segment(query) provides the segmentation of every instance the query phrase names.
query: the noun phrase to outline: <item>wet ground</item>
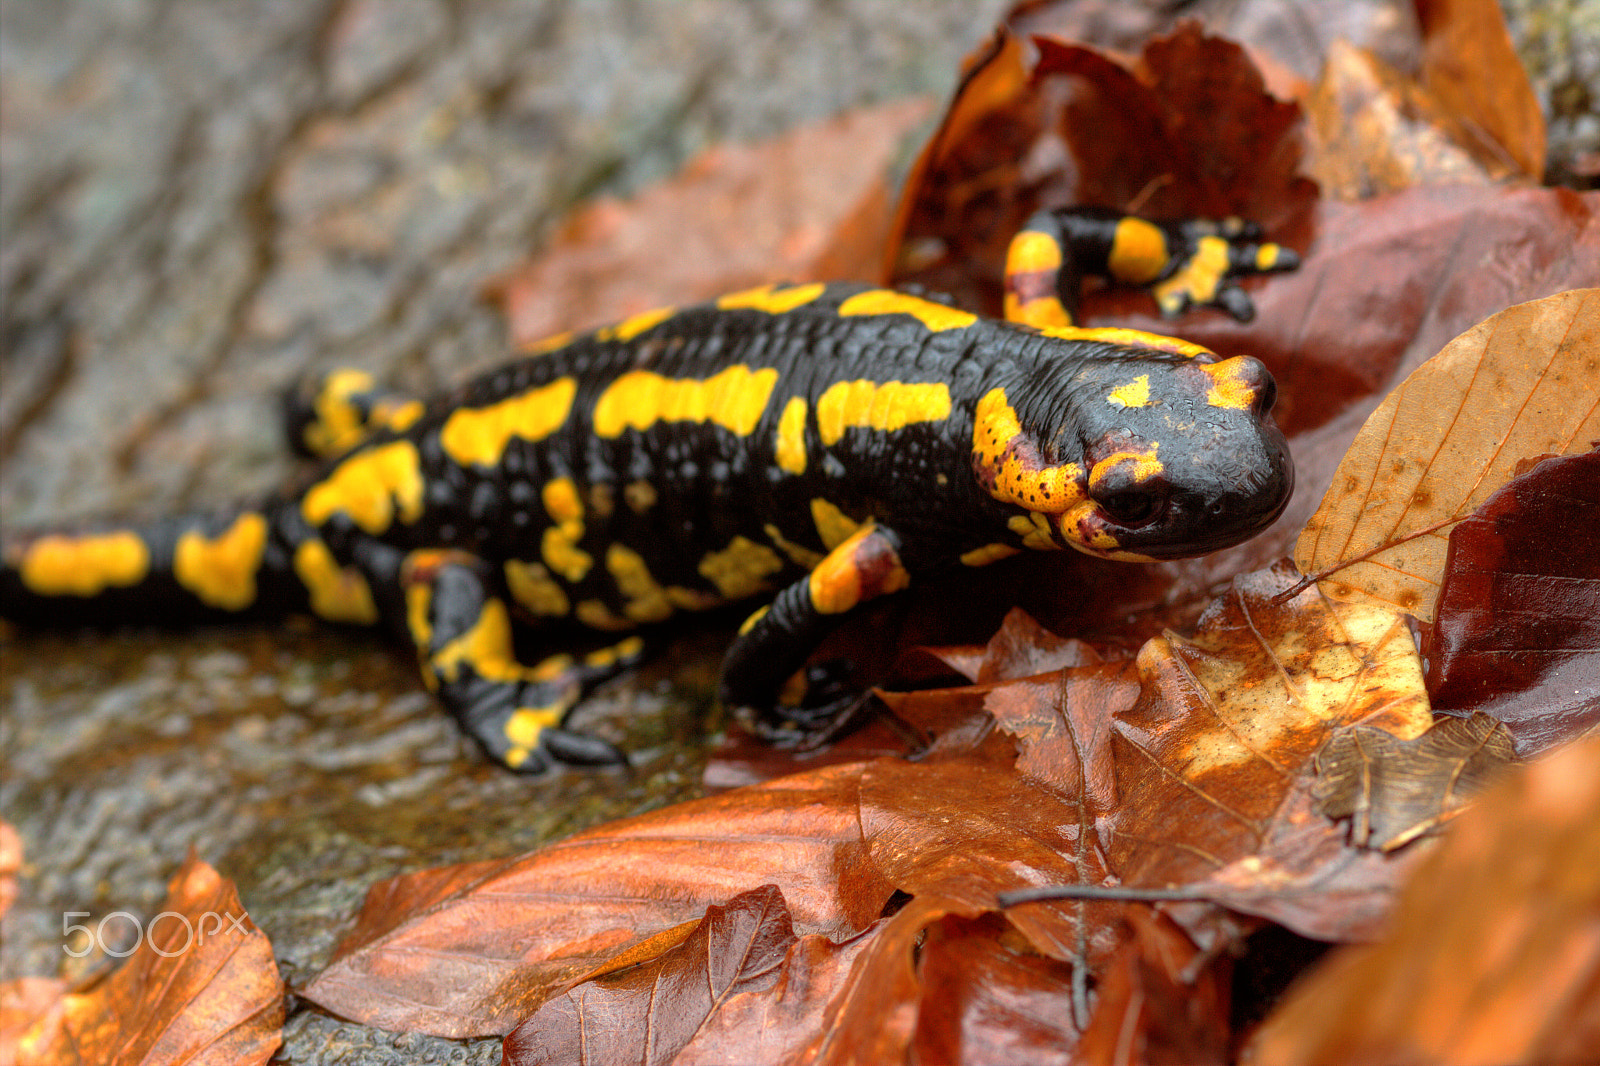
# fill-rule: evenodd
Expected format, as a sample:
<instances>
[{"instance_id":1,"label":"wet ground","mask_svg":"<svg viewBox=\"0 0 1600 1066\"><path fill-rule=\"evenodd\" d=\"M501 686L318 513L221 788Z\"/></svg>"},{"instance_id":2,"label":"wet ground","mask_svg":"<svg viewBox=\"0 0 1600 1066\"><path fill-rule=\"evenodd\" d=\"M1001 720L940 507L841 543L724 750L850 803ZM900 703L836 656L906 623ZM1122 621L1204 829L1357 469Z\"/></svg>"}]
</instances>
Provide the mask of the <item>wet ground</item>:
<instances>
[{"instance_id":1,"label":"wet ground","mask_svg":"<svg viewBox=\"0 0 1600 1066\"><path fill-rule=\"evenodd\" d=\"M577 200L598 192L627 193L668 175L706 144L763 136L867 103L950 88L960 57L988 32L999 2L664 0L508 3L503 0L81 0L10 0L0 8L0 462L0 501L8 527L104 513L135 514L201 507L280 486L296 472L278 437L275 393L309 368L354 364L420 392L497 361L505 350L501 317L479 297L485 281L527 256ZM22 834L26 861L19 903L4 920L0 978L63 971L62 913L154 912L189 846L237 882L252 916L269 934L291 982L320 966L370 882L404 870L506 854L698 791L712 672L726 633L693 635L584 712L639 755L634 771L526 780L487 766L421 692L408 656L368 636L290 625L267 630L12 636L0 650L0 811ZM498 1061L497 1041L470 1046L369 1032L302 1009L291 1018L284 1057L289 1062Z\"/></svg>"}]
</instances>

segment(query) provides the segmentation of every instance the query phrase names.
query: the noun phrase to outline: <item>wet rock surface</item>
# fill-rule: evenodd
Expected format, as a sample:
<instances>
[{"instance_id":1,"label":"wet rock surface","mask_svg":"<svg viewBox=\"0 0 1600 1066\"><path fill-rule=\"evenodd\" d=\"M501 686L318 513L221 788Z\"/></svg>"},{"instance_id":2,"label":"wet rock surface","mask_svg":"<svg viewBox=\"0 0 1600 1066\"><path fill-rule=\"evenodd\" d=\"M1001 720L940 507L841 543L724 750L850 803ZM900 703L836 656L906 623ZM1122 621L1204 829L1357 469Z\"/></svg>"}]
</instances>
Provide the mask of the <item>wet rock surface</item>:
<instances>
[{"instance_id":1,"label":"wet rock surface","mask_svg":"<svg viewBox=\"0 0 1600 1066\"><path fill-rule=\"evenodd\" d=\"M504 357L504 322L480 297L485 282L526 256L575 202L595 192L629 192L670 173L706 144L765 135L860 104L949 88L961 55L986 34L1001 4L646 0L586 3L479 0L123 0L14 0L0 8L0 462L0 502L7 527L203 507L282 486L296 474L278 433L277 391L308 370L360 365L403 387L424 392ZM585 827L696 793L711 681L726 629L686 637L634 679L612 686L583 711L595 729L639 754L632 773L570 773L531 782L488 766L422 692L408 655L372 636L293 625L256 630L7 636L0 652L0 814L17 826L26 849L20 901L4 919L0 977L63 972L63 912L152 914L189 846L237 883L293 983L319 968L371 882L404 870L518 853ZM372 1032L300 1007L290 1016L284 1062L497 1062L498 1041L470 1045Z\"/></svg>"}]
</instances>

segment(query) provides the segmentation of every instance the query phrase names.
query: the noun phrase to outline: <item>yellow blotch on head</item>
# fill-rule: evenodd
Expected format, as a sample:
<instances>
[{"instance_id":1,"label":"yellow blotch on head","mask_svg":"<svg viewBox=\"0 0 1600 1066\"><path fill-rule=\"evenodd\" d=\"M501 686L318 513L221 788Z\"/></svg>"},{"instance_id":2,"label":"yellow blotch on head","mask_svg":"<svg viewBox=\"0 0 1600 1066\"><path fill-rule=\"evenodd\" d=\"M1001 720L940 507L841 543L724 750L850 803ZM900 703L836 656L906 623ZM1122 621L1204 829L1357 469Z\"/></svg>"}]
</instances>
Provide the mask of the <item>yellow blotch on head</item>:
<instances>
[{"instance_id":1,"label":"yellow blotch on head","mask_svg":"<svg viewBox=\"0 0 1600 1066\"><path fill-rule=\"evenodd\" d=\"M1120 468L1131 466L1130 477L1133 484L1142 484L1164 473L1164 465L1156 454L1160 442L1151 442L1146 451L1123 450L1110 454L1096 463L1089 473L1089 484L1092 489L1097 488L1105 478Z\"/></svg>"},{"instance_id":2,"label":"yellow blotch on head","mask_svg":"<svg viewBox=\"0 0 1600 1066\"><path fill-rule=\"evenodd\" d=\"M226 610L240 610L249 606L255 601L257 589L255 577L260 567L267 534L267 523L264 516L255 512L247 512L238 516L226 531L213 540L194 530L187 531L178 538L173 561L173 574L177 581L207 605Z\"/></svg>"},{"instance_id":3,"label":"yellow blotch on head","mask_svg":"<svg viewBox=\"0 0 1600 1066\"><path fill-rule=\"evenodd\" d=\"M799 475L804 474L807 464L805 433L808 404L804 397L795 396L788 400L780 417L776 434L775 451L775 460L779 468L790 474Z\"/></svg>"},{"instance_id":4,"label":"yellow blotch on head","mask_svg":"<svg viewBox=\"0 0 1600 1066\"><path fill-rule=\"evenodd\" d=\"M908 384L897 381L878 383L863 379L838 382L828 388L817 401L817 425L824 445L834 445L849 428L868 428L880 431L895 431L913 423L944 420L951 412L951 401L948 386L942 382Z\"/></svg>"},{"instance_id":5,"label":"yellow blotch on head","mask_svg":"<svg viewBox=\"0 0 1600 1066\"><path fill-rule=\"evenodd\" d=\"M109 588L134 586L149 576L150 553L145 541L132 531L117 531L108 533L82 536L50 535L39 538L29 545L17 569L26 588L40 595L91 597Z\"/></svg>"},{"instance_id":6,"label":"yellow blotch on head","mask_svg":"<svg viewBox=\"0 0 1600 1066\"><path fill-rule=\"evenodd\" d=\"M1115 406L1126 408L1137 408L1146 406L1150 401L1149 374L1139 376L1128 383L1112 390L1108 395L1108 402Z\"/></svg>"},{"instance_id":7,"label":"yellow blotch on head","mask_svg":"<svg viewBox=\"0 0 1600 1066\"><path fill-rule=\"evenodd\" d=\"M1046 467L1038 454L1036 446L1024 431L1014 408L1010 406L1003 388L994 388L981 398L975 410L972 450L979 470L993 480L987 491L996 499L1035 511L1058 513L1076 504L1083 496L1079 483L1082 468L1075 462Z\"/></svg>"},{"instance_id":8,"label":"yellow blotch on head","mask_svg":"<svg viewBox=\"0 0 1600 1066\"><path fill-rule=\"evenodd\" d=\"M838 314L845 317L896 314L907 314L918 320L925 327L934 332L966 328L977 321L977 315L956 308L890 290L877 289L864 291L846 299L838 308Z\"/></svg>"},{"instance_id":9,"label":"yellow blotch on head","mask_svg":"<svg viewBox=\"0 0 1600 1066\"><path fill-rule=\"evenodd\" d=\"M1207 395L1207 402L1210 406L1227 409L1248 410L1258 398L1258 392L1254 378L1242 372L1246 364L1240 358L1232 358L1217 363L1201 365L1200 370L1213 380Z\"/></svg>"},{"instance_id":10,"label":"yellow blotch on head","mask_svg":"<svg viewBox=\"0 0 1600 1066\"><path fill-rule=\"evenodd\" d=\"M623 373L603 391L594 408L593 431L603 438L615 438L629 427L642 432L659 422L685 422L702 423L709 421L743 437L751 433L761 418L779 373L771 367L756 371L737 363L706 379L675 379L640 370Z\"/></svg>"},{"instance_id":11,"label":"yellow blotch on head","mask_svg":"<svg viewBox=\"0 0 1600 1066\"><path fill-rule=\"evenodd\" d=\"M798 285L784 285L770 284L726 295L716 301L716 307L724 310L751 309L776 314L786 313L816 300L826 290L823 282Z\"/></svg>"},{"instance_id":12,"label":"yellow blotch on head","mask_svg":"<svg viewBox=\"0 0 1600 1066\"><path fill-rule=\"evenodd\" d=\"M310 608L319 618L338 623L368 625L377 623L379 617L370 587L364 577L354 567L340 567L325 543L315 538L301 543L295 550L293 565L295 572L307 590Z\"/></svg>"},{"instance_id":13,"label":"yellow blotch on head","mask_svg":"<svg viewBox=\"0 0 1600 1066\"><path fill-rule=\"evenodd\" d=\"M569 416L576 390L576 381L570 377L564 377L484 407L463 407L453 411L439 431L440 446L451 459L462 466L476 465L492 468L500 462L512 437L534 442L543 440L562 426Z\"/></svg>"},{"instance_id":14,"label":"yellow blotch on head","mask_svg":"<svg viewBox=\"0 0 1600 1066\"><path fill-rule=\"evenodd\" d=\"M308 490L301 503L302 514L311 525L320 526L336 514L345 514L367 533L378 534L387 530L397 515L407 524L416 521L422 514L423 483L417 449L411 442L400 440L358 452L341 461L326 477Z\"/></svg>"}]
</instances>

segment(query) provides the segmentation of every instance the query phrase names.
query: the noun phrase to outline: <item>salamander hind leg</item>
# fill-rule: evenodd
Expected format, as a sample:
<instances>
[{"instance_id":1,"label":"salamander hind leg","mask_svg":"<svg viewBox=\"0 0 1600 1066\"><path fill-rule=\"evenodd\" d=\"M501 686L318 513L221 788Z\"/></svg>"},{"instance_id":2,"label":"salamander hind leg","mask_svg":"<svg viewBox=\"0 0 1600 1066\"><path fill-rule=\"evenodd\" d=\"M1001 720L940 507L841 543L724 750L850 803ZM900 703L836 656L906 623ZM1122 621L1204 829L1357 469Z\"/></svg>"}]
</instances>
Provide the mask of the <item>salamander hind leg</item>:
<instances>
[{"instance_id":1,"label":"salamander hind leg","mask_svg":"<svg viewBox=\"0 0 1600 1066\"><path fill-rule=\"evenodd\" d=\"M424 679L462 726L494 760L522 773L540 773L555 761L582 766L625 763L625 754L608 741L563 728L562 720L588 689L628 668L639 660L642 644L635 636L584 657L554 655L533 666L525 665L515 656L511 615L504 598L496 593L490 566L474 556L455 551L417 551L408 558L402 572L409 632L418 650Z\"/></svg>"},{"instance_id":2,"label":"salamander hind leg","mask_svg":"<svg viewBox=\"0 0 1600 1066\"><path fill-rule=\"evenodd\" d=\"M421 400L377 387L371 375L361 370L341 369L308 377L288 389L283 395L283 414L286 435L294 451L309 458L326 459L342 455L381 431L406 429L424 412Z\"/></svg>"}]
</instances>

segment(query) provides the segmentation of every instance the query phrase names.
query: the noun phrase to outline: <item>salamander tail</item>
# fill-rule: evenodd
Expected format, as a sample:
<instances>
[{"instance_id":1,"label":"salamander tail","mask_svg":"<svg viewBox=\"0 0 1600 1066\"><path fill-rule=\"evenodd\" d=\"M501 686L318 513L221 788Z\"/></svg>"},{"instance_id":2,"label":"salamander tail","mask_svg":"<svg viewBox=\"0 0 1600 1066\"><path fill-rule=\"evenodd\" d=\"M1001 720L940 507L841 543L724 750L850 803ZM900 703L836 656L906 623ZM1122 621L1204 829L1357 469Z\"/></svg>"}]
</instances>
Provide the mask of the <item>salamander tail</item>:
<instances>
[{"instance_id":1,"label":"salamander tail","mask_svg":"<svg viewBox=\"0 0 1600 1066\"><path fill-rule=\"evenodd\" d=\"M294 506L278 503L159 520L144 526L101 525L69 531L8 535L0 543L0 617L22 625L46 627L137 625L178 626L231 619L272 618L308 609L337 621L367 623L377 618L364 578L337 564L328 549L300 519Z\"/></svg>"}]
</instances>

